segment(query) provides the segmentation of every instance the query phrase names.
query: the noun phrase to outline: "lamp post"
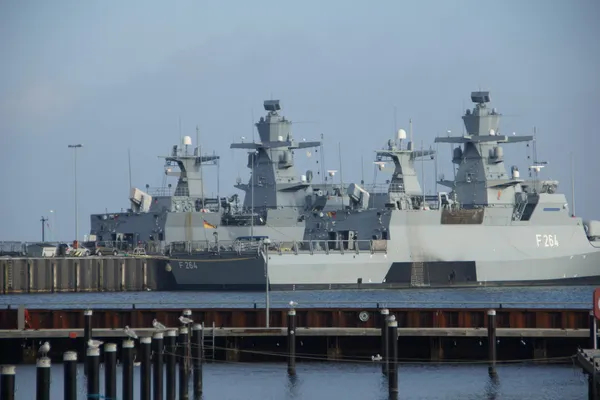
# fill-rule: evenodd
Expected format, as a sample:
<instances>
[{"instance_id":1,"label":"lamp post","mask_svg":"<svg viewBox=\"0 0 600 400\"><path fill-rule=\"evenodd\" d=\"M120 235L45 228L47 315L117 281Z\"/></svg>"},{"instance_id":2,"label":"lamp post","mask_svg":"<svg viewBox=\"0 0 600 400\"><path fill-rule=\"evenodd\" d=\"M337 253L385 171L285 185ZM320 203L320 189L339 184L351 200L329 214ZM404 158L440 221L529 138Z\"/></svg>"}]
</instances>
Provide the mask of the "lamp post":
<instances>
[{"instance_id":1,"label":"lamp post","mask_svg":"<svg viewBox=\"0 0 600 400\"><path fill-rule=\"evenodd\" d=\"M266 327L269 328L270 326L270 315L269 282L269 271L268 267L269 261L268 252L268 248L271 242L269 238L263 240L265 255L265 267L266 289Z\"/></svg>"},{"instance_id":2,"label":"lamp post","mask_svg":"<svg viewBox=\"0 0 600 400\"><path fill-rule=\"evenodd\" d=\"M77 144L73 145L68 145L68 148L72 148L74 151L74 188L75 194L74 192L75 206L75 240L78 240L78 212L77 189L77 149L83 147L81 144Z\"/></svg>"}]
</instances>

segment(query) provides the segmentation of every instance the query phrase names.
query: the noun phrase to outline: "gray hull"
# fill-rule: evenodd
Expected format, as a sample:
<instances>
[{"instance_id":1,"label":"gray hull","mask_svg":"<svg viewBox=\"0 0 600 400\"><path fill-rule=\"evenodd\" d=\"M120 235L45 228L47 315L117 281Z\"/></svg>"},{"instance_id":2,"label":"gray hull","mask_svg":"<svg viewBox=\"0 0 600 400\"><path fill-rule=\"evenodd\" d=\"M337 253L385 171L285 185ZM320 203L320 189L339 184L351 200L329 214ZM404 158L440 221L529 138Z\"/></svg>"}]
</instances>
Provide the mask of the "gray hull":
<instances>
[{"instance_id":1,"label":"gray hull","mask_svg":"<svg viewBox=\"0 0 600 400\"><path fill-rule=\"evenodd\" d=\"M210 255L206 254L179 254L173 254L169 259L169 264L178 289L183 290L199 290L252 291L265 289L265 267L264 258L255 252L247 254L240 254L232 252L221 252L223 253Z\"/></svg>"},{"instance_id":2,"label":"gray hull","mask_svg":"<svg viewBox=\"0 0 600 400\"><path fill-rule=\"evenodd\" d=\"M394 288L417 287L452 287L506 285L600 284L600 244L587 241L581 220L573 218L568 225L527 226L519 224L507 226L467 225L441 225L442 213L439 209L418 213L394 213L390 220L390 230L393 240L345 242L313 241L278 245L268 252L268 264L270 287L276 289ZM265 271L264 258L255 254L253 260L242 262L241 257L212 262L204 256L194 255L191 259L198 261L192 269L173 268L175 279L181 285L214 289L241 290L263 290L265 286ZM355 217L367 221L377 215L369 211ZM552 244L544 242L548 234L552 236ZM344 221L338 221L338 226L343 229ZM356 223L355 218L348 218L352 223Z\"/></svg>"}]
</instances>

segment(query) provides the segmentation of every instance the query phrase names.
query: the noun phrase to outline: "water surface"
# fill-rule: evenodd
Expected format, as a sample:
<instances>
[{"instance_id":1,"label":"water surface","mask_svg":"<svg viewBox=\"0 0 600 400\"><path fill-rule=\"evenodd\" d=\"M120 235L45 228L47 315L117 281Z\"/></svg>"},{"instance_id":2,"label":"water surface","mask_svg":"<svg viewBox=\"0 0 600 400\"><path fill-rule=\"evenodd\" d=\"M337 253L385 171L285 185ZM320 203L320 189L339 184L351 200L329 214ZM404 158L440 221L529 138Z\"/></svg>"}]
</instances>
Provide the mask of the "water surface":
<instances>
[{"instance_id":1,"label":"water surface","mask_svg":"<svg viewBox=\"0 0 600 400\"><path fill-rule=\"evenodd\" d=\"M382 377L380 365L369 363L299 363L295 380L287 377L285 363L217 363L204 365L204 400L246 400L250 399L265 400L279 400L292 399L297 400L338 399L388 399L387 381ZM498 370L498 383L491 382L487 375L487 366L483 364L467 365L411 365L401 365L399 372L399 400L475 400L486 399L503 400L507 399L548 400L577 400L587 398L587 384L579 368L569 365L540 366L528 365L499 365ZM35 366L17 366L17 399L29 400L35 398ZM51 400L62 398L62 366L56 365L52 370ZM78 380L80 398L85 397L85 380L80 364ZM139 398L139 368L135 368L135 399ZM119 381L117 399L121 398ZM120 382L121 367L117 372ZM103 380L101 376L101 391L103 389Z\"/></svg>"},{"instance_id":2,"label":"water surface","mask_svg":"<svg viewBox=\"0 0 600 400\"><path fill-rule=\"evenodd\" d=\"M325 307L365 307L369 308L378 306L432 308L486 307L549 308L592 308L593 286L566 286L562 287L488 287L449 289L354 290L282 291L269 292L271 307L284 307L292 300L298 303L298 308ZM25 305L29 308L80 308L85 306L93 308L130 308L134 305L138 308L170 308L255 307L264 307L266 296L264 292L207 292L178 291L174 292L115 292L91 293L15 294L0 296L0 307Z\"/></svg>"}]
</instances>

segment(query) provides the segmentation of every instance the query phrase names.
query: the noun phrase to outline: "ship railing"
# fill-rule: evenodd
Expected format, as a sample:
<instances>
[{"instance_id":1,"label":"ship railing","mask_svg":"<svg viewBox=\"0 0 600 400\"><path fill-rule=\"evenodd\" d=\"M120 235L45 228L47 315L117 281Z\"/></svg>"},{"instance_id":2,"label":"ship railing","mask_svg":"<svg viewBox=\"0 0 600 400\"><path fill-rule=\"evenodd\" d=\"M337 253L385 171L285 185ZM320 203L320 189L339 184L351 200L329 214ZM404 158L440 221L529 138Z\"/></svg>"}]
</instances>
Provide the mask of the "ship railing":
<instances>
[{"instance_id":1,"label":"ship railing","mask_svg":"<svg viewBox=\"0 0 600 400\"><path fill-rule=\"evenodd\" d=\"M272 242L269 246L269 251L273 251L277 254L281 255L294 254L292 255L305 254L329 254L333 252L338 252L342 254L347 252L357 254L366 252L371 254L378 253L387 253L387 240L309 240L304 241Z\"/></svg>"},{"instance_id":2,"label":"ship railing","mask_svg":"<svg viewBox=\"0 0 600 400\"><path fill-rule=\"evenodd\" d=\"M151 196L154 197L168 197L172 196L175 190L174 188L170 187L148 187L150 188L146 188L146 193Z\"/></svg>"},{"instance_id":3,"label":"ship railing","mask_svg":"<svg viewBox=\"0 0 600 400\"><path fill-rule=\"evenodd\" d=\"M371 194L384 194L388 192L389 190L389 184L370 184L362 186L364 190L368 191Z\"/></svg>"},{"instance_id":4,"label":"ship railing","mask_svg":"<svg viewBox=\"0 0 600 400\"><path fill-rule=\"evenodd\" d=\"M255 241L254 242L239 240L229 241L221 240L217 241L213 240L205 240L201 241L181 241L169 243L166 247L167 254L191 254L206 253L219 254L223 252L241 254L258 253L261 247L261 241Z\"/></svg>"},{"instance_id":5,"label":"ship railing","mask_svg":"<svg viewBox=\"0 0 600 400\"><path fill-rule=\"evenodd\" d=\"M294 255L303 254L331 254L332 252L357 254L362 253L387 253L387 240L308 240L306 241L272 241L267 246L270 254L286 255L290 254ZM214 241L206 240L204 241L190 241L172 242L167 245L167 254L190 254L207 253L218 254L224 252L240 254L246 254L255 253L260 255L266 246L263 241L245 241L241 240L229 241Z\"/></svg>"}]
</instances>

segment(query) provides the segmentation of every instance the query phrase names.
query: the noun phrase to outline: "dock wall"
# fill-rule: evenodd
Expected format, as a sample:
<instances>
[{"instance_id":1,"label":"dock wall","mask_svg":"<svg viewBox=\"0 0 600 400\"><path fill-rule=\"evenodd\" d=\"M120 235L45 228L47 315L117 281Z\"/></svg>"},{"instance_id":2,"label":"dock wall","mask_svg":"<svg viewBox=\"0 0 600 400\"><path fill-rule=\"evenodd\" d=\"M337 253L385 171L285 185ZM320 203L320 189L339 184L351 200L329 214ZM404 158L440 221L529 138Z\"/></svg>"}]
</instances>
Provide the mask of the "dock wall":
<instances>
[{"instance_id":1,"label":"dock wall","mask_svg":"<svg viewBox=\"0 0 600 400\"><path fill-rule=\"evenodd\" d=\"M398 317L399 357L405 360L440 362L444 360L485 360L488 354L487 343L488 328L487 309L423 309L389 308L389 314ZM498 360L525 360L538 363L562 362L572 364L575 352L590 341L589 311L584 309L497 309L498 325L496 330ZM345 309L315 309L296 309L297 356L306 360L372 362L371 356L381 353L381 310L375 308ZM205 360L246 361L282 361L285 356L287 309L272 309L270 313L270 328L265 327L265 309L215 309L197 308L191 310L190 318L199 323L203 323ZM49 356L59 360L65 350L81 351L84 347L84 309L29 309L27 321L23 321L24 307L0 309L0 363L34 363L41 342L51 340L53 353ZM157 330L151 324L155 318L168 327L176 328L180 326L181 309L144 309L136 307L131 309L94 309L91 318L91 333L95 339L119 344L126 335L123 329L126 325L135 330L139 336L149 336Z\"/></svg>"},{"instance_id":2,"label":"dock wall","mask_svg":"<svg viewBox=\"0 0 600 400\"><path fill-rule=\"evenodd\" d=\"M166 271L166 260L153 258L117 257L67 257L63 258L6 258L0 259L0 294L27 293L93 292L118 291L167 290L173 288L173 279L171 274Z\"/></svg>"},{"instance_id":3,"label":"dock wall","mask_svg":"<svg viewBox=\"0 0 600 400\"><path fill-rule=\"evenodd\" d=\"M585 332L589 329L589 311L584 309L505 309L497 310L497 328L502 329L538 329L581 330ZM400 328L425 329L487 329L486 309L389 308L390 312L394 314ZM378 328L382 322L379 310L372 308L350 309L307 308L296 310L297 326L308 328ZM131 308L111 309L94 309L92 322L93 328L104 329L118 329L127 325L133 328L151 328L153 319L157 319L167 326L178 326L181 309L144 308L139 305ZM208 326L235 328L260 328L266 326L265 311L259 308L244 309L240 308L191 308L192 320L204 322ZM28 308L30 329L38 330L51 329L84 329L83 309L42 309ZM0 323L3 329L18 329L19 310L15 308L0 310ZM285 326L288 309L277 308L270 311L269 326L274 327Z\"/></svg>"}]
</instances>

